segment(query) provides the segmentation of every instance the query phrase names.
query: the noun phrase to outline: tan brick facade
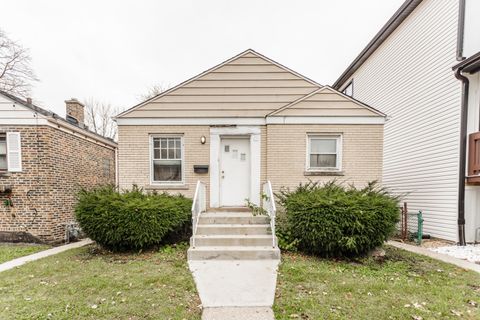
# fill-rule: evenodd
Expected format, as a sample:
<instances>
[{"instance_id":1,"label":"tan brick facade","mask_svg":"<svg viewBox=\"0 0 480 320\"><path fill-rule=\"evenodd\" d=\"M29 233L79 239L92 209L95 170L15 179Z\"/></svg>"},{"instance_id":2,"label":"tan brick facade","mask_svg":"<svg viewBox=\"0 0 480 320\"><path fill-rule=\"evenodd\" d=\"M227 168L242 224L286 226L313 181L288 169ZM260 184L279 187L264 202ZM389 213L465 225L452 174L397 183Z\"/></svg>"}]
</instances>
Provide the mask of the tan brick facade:
<instances>
[{"instance_id":1,"label":"tan brick facade","mask_svg":"<svg viewBox=\"0 0 480 320\"><path fill-rule=\"evenodd\" d=\"M65 224L73 220L73 210L78 190L96 185L115 182L115 152L113 148L104 146L64 131L48 126L0 126L0 132L20 132L21 136L22 158L22 172L8 172L0 175L0 187L12 186L12 207L4 206L5 194L0 194L0 232L6 233L25 232L43 241L52 242L63 241L65 233Z\"/></svg>"},{"instance_id":2,"label":"tan brick facade","mask_svg":"<svg viewBox=\"0 0 480 320\"><path fill-rule=\"evenodd\" d=\"M150 185L150 168L151 164L150 153L150 136L156 134L182 135L184 143L184 173L185 187L171 189L167 190L172 193L180 193L192 198L195 191L196 182L200 180L209 186L209 174L195 174L193 168L194 165L209 165L210 153L210 143L209 138L210 130L209 126L120 126L118 132L119 144L118 155L119 185L121 189L130 189L134 184L147 190L165 190L165 189ZM207 138L205 144L201 144L200 139L203 135Z\"/></svg>"},{"instance_id":3,"label":"tan brick facade","mask_svg":"<svg viewBox=\"0 0 480 320\"><path fill-rule=\"evenodd\" d=\"M370 181L381 179L383 138L383 125L268 125L261 127L261 181L271 180L276 191L281 187L293 187L308 180L319 181L327 181L335 179L361 186ZM149 190L164 190L174 193L181 193L189 197L193 197L196 181L200 180L206 184L208 195L210 178L209 174L197 174L193 172L193 165L210 165L210 126L119 126L119 181L120 187L129 189L134 184ZM185 168L185 188L163 189L158 186L154 187L150 185L150 138L151 134L179 134L184 136ZM306 145L307 133L341 133L343 137L343 176L306 176ZM201 135L208 139L203 146L200 142Z\"/></svg>"},{"instance_id":4,"label":"tan brick facade","mask_svg":"<svg viewBox=\"0 0 480 320\"><path fill-rule=\"evenodd\" d=\"M267 130L267 177L271 181L274 191L282 187L296 187L300 182L304 183L310 180L315 181L326 182L335 179L340 182L352 183L360 187L373 180L381 180L382 168L383 125L268 125ZM343 141L342 168L343 176L311 176L305 175L306 167L307 141L307 134L321 134L324 133L342 133Z\"/></svg>"}]
</instances>

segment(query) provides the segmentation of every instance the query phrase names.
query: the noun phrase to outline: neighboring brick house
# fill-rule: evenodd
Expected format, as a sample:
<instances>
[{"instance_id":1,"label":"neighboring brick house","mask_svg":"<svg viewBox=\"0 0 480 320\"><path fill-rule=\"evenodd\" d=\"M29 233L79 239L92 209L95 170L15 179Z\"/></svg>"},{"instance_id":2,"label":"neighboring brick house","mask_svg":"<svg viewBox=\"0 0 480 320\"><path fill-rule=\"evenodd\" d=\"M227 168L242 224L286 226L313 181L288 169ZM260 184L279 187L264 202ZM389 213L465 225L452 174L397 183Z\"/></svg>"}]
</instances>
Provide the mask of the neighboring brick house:
<instances>
[{"instance_id":1,"label":"neighboring brick house","mask_svg":"<svg viewBox=\"0 0 480 320\"><path fill-rule=\"evenodd\" d=\"M60 242L65 239L66 226L74 221L74 208L77 192L82 188L88 188L102 184L113 184L115 180L115 160L116 144L113 140L105 138L90 131L84 124L83 104L74 99L66 101L67 115L66 119L36 106L29 101L25 101L4 92L0 93L0 241L27 241Z\"/></svg>"},{"instance_id":2,"label":"neighboring brick house","mask_svg":"<svg viewBox=\"0 0 480 320\"><path fill-rule=\"evenodd\" d=\"M119 126L118 181L121 188L130 188L135 184L147 190L164 190L193 197L196 189L197 180L203 182L207 190L207 207L244 206L246 197L256 204L260 204L262 184L269 180L276 192L282 187L294 187L310 180L324 182L335 179L361 186L373 180L380 180L382 172L383 128L385 120L384 114L327 86L322 86L311 80L252 50L248 50L215 67L120 114L116 119Z\"/></svg>"}]
</instances>

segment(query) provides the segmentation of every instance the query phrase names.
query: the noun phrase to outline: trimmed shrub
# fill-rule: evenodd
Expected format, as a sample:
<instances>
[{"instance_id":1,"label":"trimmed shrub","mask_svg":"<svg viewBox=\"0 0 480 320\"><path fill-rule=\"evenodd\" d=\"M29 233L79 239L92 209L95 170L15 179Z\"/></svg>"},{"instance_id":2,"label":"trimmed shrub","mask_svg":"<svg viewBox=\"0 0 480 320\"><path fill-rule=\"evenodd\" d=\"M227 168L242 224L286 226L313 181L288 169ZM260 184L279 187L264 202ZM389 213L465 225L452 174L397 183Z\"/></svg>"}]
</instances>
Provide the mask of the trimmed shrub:
<instances>
[{"instance_id":1,"label":"trimmed shrub","mask_svg":"<svg viewBox=\"0 0 480 320\"><path fill-rule=\"evenodd\" d=\"M147 248L161 243L167 237L171 237L171 233L180 232L191 223L191 200L180 195L158 194L146 194L136 187L131 190L120 193L112 186L103 186L90 191L84 190L79 193L78 202L75 209L76 218L86 235L107 249L115 251L135 250Z\"/></svg>"},{"instance_id":2,"label":"trimmed shrub","mask_svg":"<svg viewBox=\"0 0 480 320\"><path fill-rule=\"evenodd\" d=\"M345 188L334 181L321 186L317 183L310 182L299 186L293 191L283 190L276 195L285 212L286 218L279 220L279 244L308 253L328 257L355 256L364 254L378 246L382 245L394 232L399 218L398 198L391 195L384 189L377 186L376 182L369 183L364 189L357 189L352 186Z\"/></svg>"}]
</instances>

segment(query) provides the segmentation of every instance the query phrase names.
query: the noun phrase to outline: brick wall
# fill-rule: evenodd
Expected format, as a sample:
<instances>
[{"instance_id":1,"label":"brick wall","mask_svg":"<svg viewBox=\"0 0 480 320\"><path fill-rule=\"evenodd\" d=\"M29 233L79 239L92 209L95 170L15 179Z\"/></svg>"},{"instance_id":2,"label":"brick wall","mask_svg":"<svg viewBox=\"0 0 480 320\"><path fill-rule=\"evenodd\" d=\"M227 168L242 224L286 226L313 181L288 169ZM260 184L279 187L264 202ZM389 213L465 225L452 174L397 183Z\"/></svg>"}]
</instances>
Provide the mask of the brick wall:
<instances>
[{"instance_id":1,"label":"brick wall","mask_svg":"<svg viewBox=\"0 0 480 320\"><path fill-rule=\"evenodd\" d=\"M284 187L294 188L301 182L307 182L308 180L324 182L335 179L361 186L372 180L381 180L382 166L383 125L267 125L267 175L272 184L274 190ZM341 133L343 137L343 148L342 167L344 176L308 176L304 175L306 168L307 133Z\"/></svg>"},{"instance_id":2,"label":"brick wall","mask_svg":"<svg viewBox=\"0 0 480 320\"><path fill-rule=\"evenodd\" d=\"M76 99L73 99L65 101L66 105L66 114L74 118L78 121L79 124L84 124L84 116L85 114L84 109L84 105L77 100Z\"/></svg>"},{"instance_id":3,"label":"brick wall","mask_svg":"<svg viewBox=\"0 0 480 320\"><path fill-rule=\"evenodd\" d=\"M88 188L98 184L115 183L115 156L113 150L66 132L46 126L25 126L9 127L1 126L0 132L7 132L12 131L21 133L22 159L22 172L13 172L0 175L0 187L9 185L13 187L12 197L13 207L7 207L2 203L6 198L5 194L0 194L0 232L15 233L25 232L43 241L51 242L64 240L64 224L72 220L76 194L81 187Z\"/></svg>"},{"instance_id":4,"label":"brick wall","mask_svg":"<svg viewBox=\"0 0 480 320\"><path fill-rule=\"evenodd\" d=\"M381 180L382 169L383 125L269 125L261 127L261 181L271 180L276 191L282 186L289 187L295 187L301 182L305 182L309 180L318 181L328 181L336 178L340 181L345 181L360 186L372 180ZM135 184L148 190L166 190L172 193L181 193L189 197L193 197L197 180L204 182L207 186L207 195L209 195L209 174L197 174L193 172L193 164L210 164L210 126L119 126L119 181L120 187L129 189ZM184 136L185 165L185 188L166 189L160 186L155 187L150 185L150 159L149 138L150 134L180 134ZM305 176L306 154L306 133L343 133L343 168L344 176ZM208 138L205 145L200 144L200 139L202 135Z\"/></svg>"},{"instance_id":5,"label":"brick wall","mask_svg":"<svg viewBox=\"0 0 480 320\"><path fill-rule=\"evenodd\" d=\"M210 140L209 142L210 129L209 126L119 126L118 135L119 144L118 153L119 177L119 187L125 189L129 189L134 185L150 190L167 190L172 193L180 193L192 198L195 191L196 182L200 180L206 184L208 190L209 182L209 174L195 174L193 168L194 165L209 165ZM150 184L150 159L149 138L151 134L177 134L183 136L184 146L184 174L185 186L182 188L164 189ZM207 138L206 143L202 145L200 141L201 135Z\"/></svg>"}]
</instances>

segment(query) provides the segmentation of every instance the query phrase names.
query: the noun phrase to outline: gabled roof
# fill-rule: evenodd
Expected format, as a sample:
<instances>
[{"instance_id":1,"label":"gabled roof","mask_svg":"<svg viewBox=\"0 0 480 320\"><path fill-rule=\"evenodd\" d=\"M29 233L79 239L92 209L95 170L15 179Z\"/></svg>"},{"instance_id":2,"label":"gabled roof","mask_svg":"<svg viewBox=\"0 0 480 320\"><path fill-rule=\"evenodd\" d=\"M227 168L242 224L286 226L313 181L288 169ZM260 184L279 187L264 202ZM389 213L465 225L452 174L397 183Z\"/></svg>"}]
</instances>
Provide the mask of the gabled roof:
<instances>
[{"instance_id":1,"label":"gabled roof","mask_svg":"<svg viewBox=\"0 0 480 320\"><path fill-rule=\"evenodd\" d=\"M343 116L368 116L385 117L386 115L370 106L344 94L328 86L324 86L301 98L269 114L268 116L335 116L340 114Z\"/></svg>"},{"instance_id":2,"label":"gabled roof","mask_svg":"<svg viewBox=\"0 0 480 320\"><path fill-rule=\"evenodd\" d=\"M38 114L44 117L48 120L69 128L71 129L73 128L77 131L83 133L83 135L87 135L106 143L112 146L116 147L116 142L112 139L98 134L88 129L88 127L82 127L78 125L72 123L68 121L64 118L53 112L46 110L45 109L28 102L25 100L16 96L1 90L0 91L0 95L2 95L13 102L33 111Z\"/></svg>"},{"instance_id":3,"label":"gabled roof","mask_svg":"<svg viewBox=\"0 0 480 320\"><path fill-rule=\"evenodd\" d=\"M26 101L18 97L4 91L0 90L0 94L15 102L36 112L47 117L49 117L56 116L60 118L59 116L52 112L44 109Z\"/></svg>"},{"instance_id":4,"label":"gabled roof","mask_svg":"<svg viewBox=\"0 0 480 320\"><path fill-rule=\"evenodd\" d=\"M155 115L161 117L175 116L175 111L183 110L184 113L199 116L211 117L220 112L217 116L235 116L235 106L244 111L246 116L263 116L276 109L297 99L305 94L322 87L320 84L251 49L249 49L164 92L157 95L119 114L116 118L131 117L151 117ZM210 112L204 112L206 107ZM221 108L214 107L222 104ZM229 107L232 111L228 112Z\"/></svg>"},{"instance_id":5,"label":"gabled roof","mask_svg":"<svg viewBox=\"0 0 480 320\"><path fill-rule=\"evenodd\" d=\"M332 87L339 90L341 87L358 69L381 45L396 29L414 10L423 0L406 0L402 5L374 37L353 61L335 82Z\"/></svg>"}]
</instances>

